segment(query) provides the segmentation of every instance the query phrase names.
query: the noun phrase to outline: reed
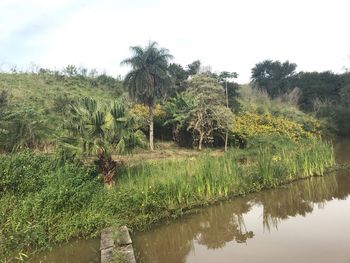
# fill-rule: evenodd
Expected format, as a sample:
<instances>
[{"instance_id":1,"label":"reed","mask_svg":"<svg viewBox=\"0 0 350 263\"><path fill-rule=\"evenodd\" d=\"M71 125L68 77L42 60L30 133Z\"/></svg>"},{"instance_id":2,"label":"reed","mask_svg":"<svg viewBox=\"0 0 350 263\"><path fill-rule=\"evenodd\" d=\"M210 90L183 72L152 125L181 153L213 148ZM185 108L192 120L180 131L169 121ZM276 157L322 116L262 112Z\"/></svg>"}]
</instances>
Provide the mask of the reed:
<instances>
[{"instance_id":1,"label":"reed","mask_svg":"<svg viewBox=\"0 0 350 263\"><path fill-rule=\"evenodd\" d=\"M334 164L334 156L333 149L330 144L315 140L309 140L297 145L277 149L267 148L260 148L257 155L245 156L246 162L241 162L242 156L233 149L221 156L215 157L205 153L195 158L184 160L170 160L153 163L144 163L137 167L128 167L124 173L128 176L123 176L116 191L125 191L136 197L142 198L132 205L141 207L140 213L151 214L157 213L162 210L171 211L181 211L189 209L194 206L203 205L234 196L277 186L290 181L315 175L323 175L326 169Z\"/></svg>"}]
</instances>

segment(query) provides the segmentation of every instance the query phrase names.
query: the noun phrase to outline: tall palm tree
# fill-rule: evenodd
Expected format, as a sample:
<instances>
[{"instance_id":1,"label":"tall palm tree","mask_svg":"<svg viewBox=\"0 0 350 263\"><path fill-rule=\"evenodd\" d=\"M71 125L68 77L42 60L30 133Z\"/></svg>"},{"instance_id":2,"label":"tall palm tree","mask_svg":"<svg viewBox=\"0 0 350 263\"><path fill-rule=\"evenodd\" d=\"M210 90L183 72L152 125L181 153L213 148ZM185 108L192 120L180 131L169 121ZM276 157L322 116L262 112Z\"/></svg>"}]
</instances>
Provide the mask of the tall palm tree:
<instances>
[{"instance_id":1,"label":"tall palm tree","mask_svg":"<svg viewBox=\"0 0 350 263\"><path fill-rule=\"evenodd\" d=\"M168 72L168 61L173 58L167 49L159 48L157 42L150 42L145 48L138 46L129 47L133 53L133 56L121 62L121 64L131 65L132 69L125 77L125 83L128 88L130 97L136 101L140 102L147 106L149 110L149 137L150 149L154 151L154 132L153 115L156 100L166 95L166 91L172 84L171 78Z\"/></svg>"}]
</instances>

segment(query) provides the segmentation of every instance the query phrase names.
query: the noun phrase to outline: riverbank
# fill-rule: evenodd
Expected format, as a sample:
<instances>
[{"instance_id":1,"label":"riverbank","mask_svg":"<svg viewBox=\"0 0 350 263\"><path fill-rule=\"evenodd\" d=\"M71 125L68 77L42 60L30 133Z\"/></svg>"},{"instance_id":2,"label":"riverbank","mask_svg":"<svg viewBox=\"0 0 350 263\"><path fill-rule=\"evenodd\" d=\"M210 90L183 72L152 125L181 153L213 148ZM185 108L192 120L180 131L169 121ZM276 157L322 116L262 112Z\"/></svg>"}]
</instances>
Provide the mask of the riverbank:
<instances>
[{"instance_id":1,"label":"riverbank","mask_svg":"<svg viewBox=\"0 0 350 263\"><path fill-rule=\"evenodd\" d=\"M206 205L236 196L259 191L299 179L322 174L335 163L332 145L314 140L309 140L276 147L268 147L245 150L234 149L221 156L212 156L207 152L185 159L159 160L126 167L119 171L117 184L111 190L106 190L101 184L96 172L92 169L69 163L62 165L53 162L53 157L28 153L5 156L1 158L2 178L0 233L0 251L4 259L10 259L9 251L17 251L11 258L25 256L18 253L40 249L75 238L84 238L97 235L104 226L126 224L130 227L142 229L162 219L178 217L195 207Z\"/></svg>"},{"instance_id":2,"label":"riverbank","mask_svg":"<svg viewBox=\"0 0 350 263\"><path fill-rule=\"evenodd\" d=\"M350 183L350 170L329 173L325 176L299 180L287 185L221 202L202 209L196 209L194 213L176 220L172 220L169 224L162 223L154 225L147 231L136 231L133 236L135 250L138 262L148 263L155 262L191 262L195 263L212 262L232 262L233 257L239 263L269 262L273 263L282 262L329 262L346 263L349 255L348 246L350 238L344 230L349 227ZM291 258L286 257L290 251L299 251Z\"/></svg>"}]
</instances>

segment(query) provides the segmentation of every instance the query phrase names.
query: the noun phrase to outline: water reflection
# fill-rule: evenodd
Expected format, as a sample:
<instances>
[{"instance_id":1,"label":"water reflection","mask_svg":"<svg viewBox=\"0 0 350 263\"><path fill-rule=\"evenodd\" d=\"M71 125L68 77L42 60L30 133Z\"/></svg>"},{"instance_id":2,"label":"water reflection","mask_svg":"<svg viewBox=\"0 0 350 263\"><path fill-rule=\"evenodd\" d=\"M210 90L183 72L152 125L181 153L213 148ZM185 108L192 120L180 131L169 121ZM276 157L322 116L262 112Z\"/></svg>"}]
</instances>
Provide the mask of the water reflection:
<instances>
[{"instance_id":1,"label":"water reflection","mask_svg":"<svg viewBox=\"0 0 350 263\"><path fill-rule=\"evenodd\" d=\"M52 251L40 253L30 260L30 263L95 263L99 262L99 239L90 239L88 240L80 240L71 242L55 248Z\"/></svg>"},{"instance_id":2,"label":"water reflection","mask_svg":"<svg viewBox=\"0 0 350 263\"><path fill-rule=\"evenodd\" d=\"M253 232L246 229L242 215L250 210L251 206L244 198L237 200L233 206L222 203L208 209L202 210L198 210L196 215L185 218L169 225L165 225L157 227L152 230L152 235L147 235L147 233L137 233L135 242L137 247L143 249L138 249L137 252L139 258L139 262L174 262L185 262L185 257L193 248L193 240L197 240L201 244L203 244L212 249L222 248L228 242L232 240L241 243L254 236Z\"/></svg>"},{"instance_id":3,"label":"water reflection","mask_svg":"<svg viewBox=\"0 0 350 263\"><path fill-rule=\"evenodd\" d=\"M335 199L342 200L346 199L350 193L350 177L344 171L337 174L324 177L317 177L306 180L299 181L274 190L254 194L244 198L238 198L233 201L225 202L212 207L200 210L195 214L171 224L157 227L148 232L142 233L138 233L135 237L135 246L137 250L138 258L139 262L186 262L188 255L195 252L196 244L204 246L209 250L223 249L228 243L245 243L249 244L249 240L254 238L255 234L245 223L244 217L250 212L262 210L262 223L264 231L268 232L274 229L278 229L279 225L284 221L298 216L305 217L313 212L315 208L322 209L327 202Z\"/></svg>"},{"instance_id":4,"label":"water reflection","mask_svg":"<svg viewBox=\"0 0 350 263\"><path fill-rule=\"evenodd\" d=\"M295 182L286 186L287 187L268 191L257 194L255 201L263 206L263 223L264 229L270 230L272 226L278 230L278 223L282 220L300 215L305 217L308 213L312 213L314 206L322 207L328 201L337 195L338 187L337 176L331 176L315 178L311 178L307 180ZM348 188L348 194L350 191Z\"/></svg>"},{"instance_id":5,"label":"water reflection","mask_svg":"<svg viewBox=\"0 0 350 263\"><path fill-rule=\"evenodd\" d=\"M251 205L243 200L239 200L235 206L228 206L223 204L216 206L215 209L210 209L205 213L201 213L197 224L197 234L196 239L200 245L201 244L206 245L210 249L215 249L224 247L227 242L234 240L239 243L245 243L248 239L253 237L254 235L252 231L247 231L246 227L244 223L243 214L249 211Z\"/></svg>"},{"instance_id":6,"label":"water reflection","mask_svg":"<svg viewBox=\"0 0 350 263\"><path fill-rule=\"evenodd\" d=\"M337 163L344 164L350 164L350 153L349 155L350 147L350 138L343 138L336 140L334 143L334 148L336 155Z\"/></svg>"}]
</instances>

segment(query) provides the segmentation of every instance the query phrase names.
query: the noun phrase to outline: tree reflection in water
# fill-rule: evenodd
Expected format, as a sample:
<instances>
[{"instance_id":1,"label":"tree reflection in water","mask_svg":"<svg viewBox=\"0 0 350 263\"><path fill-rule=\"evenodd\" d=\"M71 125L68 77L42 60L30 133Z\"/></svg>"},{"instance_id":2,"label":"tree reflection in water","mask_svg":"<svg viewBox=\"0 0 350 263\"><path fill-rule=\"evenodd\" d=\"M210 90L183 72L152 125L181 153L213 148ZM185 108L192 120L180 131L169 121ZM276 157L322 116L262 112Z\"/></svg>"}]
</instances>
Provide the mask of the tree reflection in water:
<instances>
[{"instance_id":1,"label":"tree reflection in water","mask_svg":"<svg viewBox=\"0 0 350 263\"><path fill-rule=\"evenodd\" d=\"M244 217L253 207L261 206L263 210L263 228L269 232L272 228L277 229L280 222L291 217L302 216L312 213L315 206L322 208L326 202L335 199L344 199L350 194L350 176L338 171L338 175L333 175L322 177L316 177L305 180L295 182L280 188L266 191L239 198L203 209L196 210L196 213L175 222L165 225L155 227L150 231L142 233L138 233L135 237L135 246L138 256L138 262L186 262L186 256L191 252L195 253L194 248L195 242L204 246L208 249L217 249L222 248L229 242L244 243L254 237L254 233L245 225Z\"/></svg>"},{"instance_id":2,"label":"tree reflection in water","mask_svg":"<svg viewBox=\"0 0 350 263\"><path fill-rule=\"evenodd\" d=\"M244 222L243 215L249 211L251 207L249 203L242 198L240 198L236 201L234 206L229 207L225 204L218 205L213 209L208 209L207 213L202 213L199 219L199 233L196 239L199 244L206 245L210 249L215 249L224 247L227 242L234 240L239 243L243 243L247 241L248 238L252 238L254 235L252 231L247 231ZM229 212L227 208L231 208Z\"/></svg>"}]
</instances>

